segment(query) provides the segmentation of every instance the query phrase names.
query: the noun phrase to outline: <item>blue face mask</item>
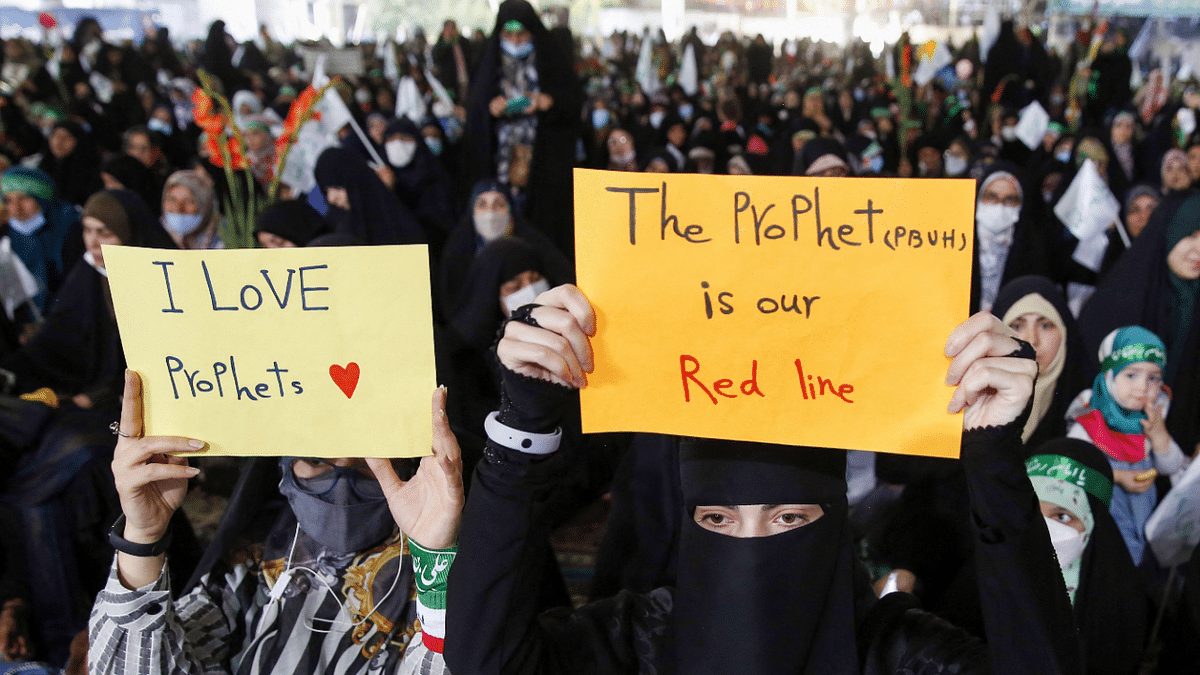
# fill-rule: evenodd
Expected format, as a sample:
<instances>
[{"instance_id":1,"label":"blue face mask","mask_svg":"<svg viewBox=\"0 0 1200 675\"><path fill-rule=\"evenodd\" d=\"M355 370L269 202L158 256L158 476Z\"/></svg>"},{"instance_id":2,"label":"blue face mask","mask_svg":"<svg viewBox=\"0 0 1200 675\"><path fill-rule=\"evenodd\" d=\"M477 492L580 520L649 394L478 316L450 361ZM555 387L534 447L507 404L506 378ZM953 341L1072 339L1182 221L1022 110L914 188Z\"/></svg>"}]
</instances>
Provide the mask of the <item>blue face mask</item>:
<instances>
[{"instance_id":1,"label":"blue face mask","mask_svg":"<svg viewBox=\"0 0 1200 675\"><path fill-rule=\"evenodd\" d=\"M31 236L45 225L45 214L39 211L38 213L25 220L19 220L15 218L10 218L9 225L13 232L26 236Z\"/></svg>"},{"instance_id":2,"label":"blue face mask","mask_svg":"<svg viewBox=\"0 0 1200 675\"><path fill-rule=\"evenodd\" d=\"M529 55L533 49L533 45L532 41L517 45L501 38L500 45L504 52L510 56L517 59L523 59Z\"/></svg>"},{"instance_id":3,"label":"blue face mask","mask_svg":"<svg viewBox=\"0 0 1200 675\"><path fill-rule=\"evenodd\" d=\"M1065 150L1059 152L1055 154L1055 159L1061 162L1065 163L1069 163L1071 158L1072 150Z\"/></svg>"},{"instance_id":4,"label":"blue face mask","mask_svg":"<svg viewBox=\"0 0 1200 675\"><path fill-rule=\"evenodd\" d=\"M430 136L428 136L424 139L427 146L435 156L440 156L443 150L443 143L441 138Z\"/></svg>"},{"instance_id":5,"label":"blue face mask","mask_svg":"<svg viewBox=\"0 0 1200 675\"><path fill-rule=\"evenodd\" d=\"M163 223L165 228L170 232L178 237L182 237L192 233L202 224L203 218L203 214L187 214L164 212L163 217Z\"/></svg>"},{"instance_id":6,"label":"blue face mask","mask_svg":"<svg viewBox=\"0 0 1200 675\"><path fill-rule=\"evenodd\" d=\"M874 155L869 161L868 166L871 173L878 174L882 172L884 164L884 158L880 155Z\"/></svg>"},{"instance_id":7,"label":"blue face mask","mask_svg":"<svg viewBox=\"0 0 1200 675\"><path fill-rule=\"evenodd\" d=\"M694 106L689 103L682 103L678 108L678 115L686 121L690 121L694 113Z\"/></svg>"},{"instance_id":8,"label":"blue face mask","mask_svg":"<svg viewBox=\"0 0 1200 675\"><path fill-rule=\"evenodd\" d=\"M158 131L169 137L173 130L173 126L167 122L157 118L151 118L147 123L147 128Z\"/></svg>"},{"instance_id":9,"label":"blue face mask","mask_svg":"<svg viewBox=\"0 0 1200 675\"><path fill-rule=\"evenodd\" d=\"M607 109L596 109L592 111L592 122L593 128L598 129L602 128L608 124L611 115Z\"/></svg>"}]
</instances>

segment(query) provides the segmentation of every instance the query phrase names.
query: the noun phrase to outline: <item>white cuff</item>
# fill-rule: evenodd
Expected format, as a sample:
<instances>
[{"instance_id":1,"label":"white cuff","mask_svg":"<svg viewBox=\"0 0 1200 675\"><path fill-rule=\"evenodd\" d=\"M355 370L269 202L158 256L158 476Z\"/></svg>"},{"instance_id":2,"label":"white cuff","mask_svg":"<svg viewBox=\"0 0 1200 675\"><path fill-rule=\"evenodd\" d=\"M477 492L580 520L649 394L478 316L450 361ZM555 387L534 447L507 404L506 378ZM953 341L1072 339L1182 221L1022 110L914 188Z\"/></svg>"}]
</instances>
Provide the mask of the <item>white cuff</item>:
<instances>
[{"instance_id":1,"label":"white cuff","mask_svg":"<svg viewBox=\"0 0 1200 675\"><path fill-rule=\"evenodd\" d=\"M547 455L557 451L562 437L562 431L560 427L551 434L540 434L521 431L500 423L497 418L498 412L494 411L485 418L484 428L489 439L502 446L520 452L537 455Z\"/></svg>"}]
</instances>

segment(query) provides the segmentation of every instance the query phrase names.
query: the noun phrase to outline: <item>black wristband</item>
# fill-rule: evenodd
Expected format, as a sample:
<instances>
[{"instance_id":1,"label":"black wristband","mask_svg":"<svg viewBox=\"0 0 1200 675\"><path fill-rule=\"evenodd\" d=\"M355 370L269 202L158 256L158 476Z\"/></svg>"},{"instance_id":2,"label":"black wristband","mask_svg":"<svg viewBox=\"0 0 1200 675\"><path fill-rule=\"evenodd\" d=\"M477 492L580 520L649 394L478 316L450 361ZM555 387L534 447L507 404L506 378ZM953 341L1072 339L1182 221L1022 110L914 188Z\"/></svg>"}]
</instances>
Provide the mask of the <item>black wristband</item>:
<instances>
[{"instance_id":1,"label":"black wristband","mask_svg":"<svg viewBox=\"0 0 1200 675\"><path fill-rule=\"evenodd\" d=\"M123 513L113 525L109 533L109 543L118 551L137 557L155 557L165 553L171 542L171 533L169 529L163 537L153 544L140 544L128 541L123 536L126 523L126 517Z\"/></svg>"}]
</instances>

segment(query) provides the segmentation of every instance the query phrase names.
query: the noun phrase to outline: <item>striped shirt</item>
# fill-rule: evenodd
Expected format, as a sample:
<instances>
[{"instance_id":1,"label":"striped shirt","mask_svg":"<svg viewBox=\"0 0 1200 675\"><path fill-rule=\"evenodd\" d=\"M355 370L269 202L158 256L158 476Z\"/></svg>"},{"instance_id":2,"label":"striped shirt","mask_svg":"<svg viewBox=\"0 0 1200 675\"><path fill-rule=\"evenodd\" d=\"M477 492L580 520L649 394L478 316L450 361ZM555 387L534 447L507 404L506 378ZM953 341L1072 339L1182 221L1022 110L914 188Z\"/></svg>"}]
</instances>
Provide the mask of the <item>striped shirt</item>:
<instances>
[{"instance_id":1,"label":"striped shirt","mask_svg":"<svg viewBox=\"0 0 1200 675\"><path fill-rule=\"evenodd\" d=\"M398 535L364 554L303 556L293 560L252 561L240 564L227 574L210 573L190 592L172 603L167 567L154 583L132 591L119 582L115 559L105 588L98 594L89 622L88 670L91 675L226 674L248 675L339 674L449 675L441 654L428 650L422 643L407 548ZM285 584L275 599L270 591L281 581Z\"/></svg>"}]
</instances>

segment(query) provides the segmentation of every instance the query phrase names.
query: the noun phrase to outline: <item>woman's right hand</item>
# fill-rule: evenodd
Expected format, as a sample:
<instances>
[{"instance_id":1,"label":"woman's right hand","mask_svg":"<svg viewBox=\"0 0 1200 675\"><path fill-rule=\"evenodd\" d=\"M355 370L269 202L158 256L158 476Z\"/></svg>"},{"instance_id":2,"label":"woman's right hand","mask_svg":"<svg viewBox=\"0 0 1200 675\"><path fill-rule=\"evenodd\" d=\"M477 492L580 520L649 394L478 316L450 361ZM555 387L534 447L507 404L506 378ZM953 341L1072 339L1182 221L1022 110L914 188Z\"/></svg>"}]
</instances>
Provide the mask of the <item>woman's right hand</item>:
<instances>
[{"instance_id":1,"label":"woman's right hand","mask_svg":"<svg viewBox=\"0 0 1200 675\"><path fill-rule=\"evenodd\" d=\"M140 376L132 371L126 371L120 426L123 436L118 439L112 464L115 481L126 523L123 538L133 543L150 544L158 541L165 535L172 515L181 504L187 491L187 480L199 473L198 469L188 466L186 457L169 455L165 453L194 453L205 448L205 442L174 436L143 437L142 387Z\"/></svg>"},{"instance_id":2,"label":"woman's right hand","mask_svg":"<svg viewBox=\"0 0 1200 675\"><path fill-rule=\"evenodd\" d=\"M589 339L596 333L596 319L594 310L584 295L574 285L566 284L542 293L535 301L539 306L532 311L531 316L539 325L535 326L517 321L509 321L495 351L501 364L511 372L577 389L585 387L587 383L586 373L594 371L593 354Z\"/></svg>"}]
</instances>

